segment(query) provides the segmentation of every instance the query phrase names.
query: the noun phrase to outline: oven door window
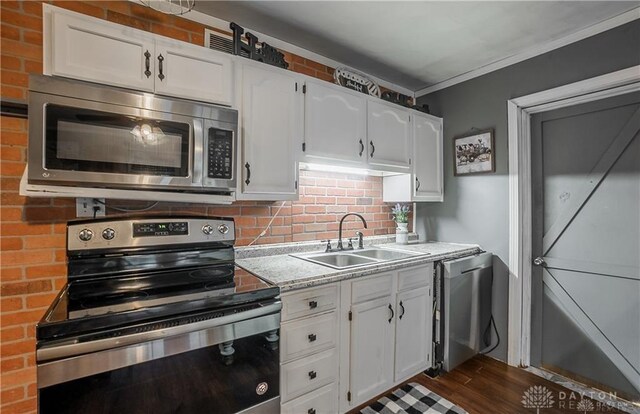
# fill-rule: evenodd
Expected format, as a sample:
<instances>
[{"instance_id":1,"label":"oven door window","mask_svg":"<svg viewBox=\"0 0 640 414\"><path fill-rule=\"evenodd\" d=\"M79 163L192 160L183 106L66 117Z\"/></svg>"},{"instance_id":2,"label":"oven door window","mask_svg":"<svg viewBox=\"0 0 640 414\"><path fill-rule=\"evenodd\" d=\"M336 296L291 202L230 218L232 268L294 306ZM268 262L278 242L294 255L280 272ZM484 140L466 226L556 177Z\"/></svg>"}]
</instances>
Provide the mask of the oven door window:
<instances>
[{"instance_id":1,"label":"oven door window","mask_svg":"<svg viewBox=\"0 0 640 414\"><path fill-rule=\"evenodd\" d=\"M190 124L137 117L127 115L53 105L47 105L46 110L46 134L45 165L46 169L93 172L180 177L188 177L189 173Z\"/></svg>"},{"instance_id":2,"label":"oven door window","mask_svg":"<svg viewBox=\"0 0 640 414\"><path fill-rule=\"evenodd\" d=\"M41 389L39 393L40 413L123 413L132 414L163 413L235 413L279 396L279 352L277 342L269 342L267 334L259 334L235 340L231 342L211 346L66 382ZM160 354L164 351L157 349Z\"/></svg>"}]
</instances>

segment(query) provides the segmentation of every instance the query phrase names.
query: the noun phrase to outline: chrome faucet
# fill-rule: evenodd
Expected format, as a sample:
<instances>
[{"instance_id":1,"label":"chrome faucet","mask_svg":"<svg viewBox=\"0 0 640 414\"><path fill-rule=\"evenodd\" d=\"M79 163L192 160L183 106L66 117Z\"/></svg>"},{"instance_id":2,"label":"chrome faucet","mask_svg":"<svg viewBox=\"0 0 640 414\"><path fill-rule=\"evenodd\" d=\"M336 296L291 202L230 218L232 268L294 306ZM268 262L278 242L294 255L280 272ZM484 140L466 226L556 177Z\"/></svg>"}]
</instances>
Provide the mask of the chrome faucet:
<instances>
[{"instance_id":1,"label":"chrome faucet","mask_svg":"<svg viewBox=\"0 0 640 414\"><path fill-rule=\"evenodd\" d=\"M355 213L347 213L341 218L339 226L339 234L338 239L337 250L345 250L342 243L342 229L343 223L346 217L353 215L353 216L357 216L363 222L364 226L364 228L367 228L367 223L363 216L359 214ZM358 234L359 240L359 248L363 247L362 237L362 233ZM351 243L349 245L351 250L353 247Z\"/></svg>"}]
</instances>

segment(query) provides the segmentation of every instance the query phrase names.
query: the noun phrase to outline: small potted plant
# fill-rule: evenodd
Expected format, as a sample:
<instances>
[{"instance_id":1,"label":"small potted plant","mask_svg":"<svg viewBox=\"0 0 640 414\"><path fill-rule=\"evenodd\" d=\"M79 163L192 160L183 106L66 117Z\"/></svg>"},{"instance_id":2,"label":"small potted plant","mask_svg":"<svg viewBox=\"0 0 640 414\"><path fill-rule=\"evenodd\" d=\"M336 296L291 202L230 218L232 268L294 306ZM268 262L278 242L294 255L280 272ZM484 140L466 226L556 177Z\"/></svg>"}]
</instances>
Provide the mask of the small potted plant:
<instances>
[{"instance_id":1,"label":"small potted plant","mask_svg":"<svg viewBox=\"0 0 640 414\"><path fill-rule=\"evenodd\" d=\"M408 225L409 205L397 203L391 210L394 220L396 223L396 243L401 244L408 244Z\"/></svg>"}]
</instances>

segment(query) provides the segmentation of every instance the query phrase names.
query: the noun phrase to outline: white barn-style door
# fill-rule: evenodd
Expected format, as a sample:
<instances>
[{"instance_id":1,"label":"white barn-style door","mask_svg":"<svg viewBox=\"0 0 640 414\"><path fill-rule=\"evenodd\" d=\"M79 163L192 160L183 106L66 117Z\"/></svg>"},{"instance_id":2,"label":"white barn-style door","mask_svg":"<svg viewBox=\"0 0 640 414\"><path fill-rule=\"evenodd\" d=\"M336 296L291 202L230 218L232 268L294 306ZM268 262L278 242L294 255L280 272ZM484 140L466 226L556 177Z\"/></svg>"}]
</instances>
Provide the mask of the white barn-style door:
<instances>
[{"instance_id":1,"label":"white barn-style door","mask_svg":"<svg viewBox=\"0 0 640 414\"><path fill-rule=\"evenodd\" d=\"M532 252L537 265L532 268L531 365L544 368L633 400L640 400L640 93L629 94L537 114L531 117L532 183Z\"/></svg>"}]
</instances>

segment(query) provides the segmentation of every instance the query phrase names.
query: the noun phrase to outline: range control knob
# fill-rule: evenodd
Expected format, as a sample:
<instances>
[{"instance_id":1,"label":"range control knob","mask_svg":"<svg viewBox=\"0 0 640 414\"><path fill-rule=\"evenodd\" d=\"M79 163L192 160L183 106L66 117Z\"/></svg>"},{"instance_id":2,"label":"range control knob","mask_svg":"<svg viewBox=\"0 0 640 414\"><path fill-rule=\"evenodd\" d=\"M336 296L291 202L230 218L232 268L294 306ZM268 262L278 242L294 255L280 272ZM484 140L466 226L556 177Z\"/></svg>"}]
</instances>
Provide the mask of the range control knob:
<instances>
[{"instance_id":1,"label":"range control knob","mask_svg":"<svg viewBox=\"0 0 640 414\"><path fill-rule=\"evenodd\" d=\"M89 241L91 240L93 236L93 232L89 229L85 228L80 231L78 236L81 241Z\"/></svg>"},{"instance_id":2,"label":"range control knob","mask_svg":"<svg viewBox=\"0 0 640 414\"><path fill-rule=\"evenodd\" d=\"M227 234L229 232L229 228L228 225L224 224L220 224L217 228L220 233L223 234Z\"/></svg>"},{"instance_id":3,"label":"range control knob","mask_svg":"<svg viewBox=\"0 0 640 414\"><path fill-rule=\"evenodd\" d=\"M105 228L102 233L102 237L106 240L112 240L115 236L115 231L111 228Z\"/></svg>"},{"instance_id":4,"label":"range control knob","mask_svg":"<svg viewBox=\"0 0 640 414\"><path fill-rule=\"evenodd\" d=\"M211 235L213 232L213 228L211 225L207 224L202 227L202 232L206 235Z\"/></svg>"}]
</instances>

